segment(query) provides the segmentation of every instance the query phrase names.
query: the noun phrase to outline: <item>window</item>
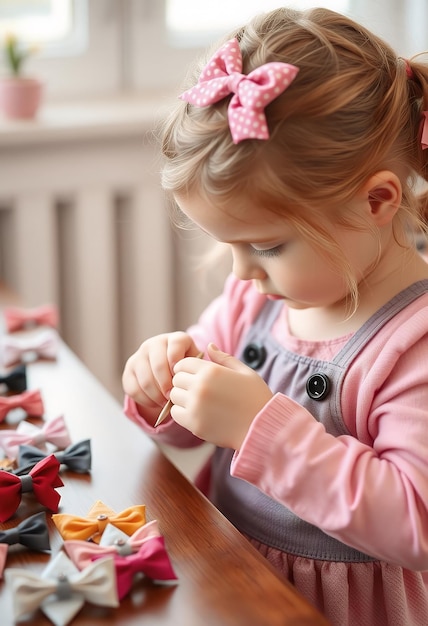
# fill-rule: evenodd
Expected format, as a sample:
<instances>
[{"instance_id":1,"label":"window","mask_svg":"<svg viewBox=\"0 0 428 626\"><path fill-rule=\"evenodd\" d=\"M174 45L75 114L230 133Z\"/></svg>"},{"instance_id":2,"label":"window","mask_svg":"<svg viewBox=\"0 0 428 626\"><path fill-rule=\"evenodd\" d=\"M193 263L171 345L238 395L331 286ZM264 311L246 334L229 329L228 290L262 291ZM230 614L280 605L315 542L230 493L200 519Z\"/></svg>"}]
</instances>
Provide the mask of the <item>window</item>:
<instances>
[{"instance_id":1,"label":"window","mask_svg":"<svg viewBox=\"0 0 428 626\"><path fill-rule=\"evenodd\" d=\"M0 37L4 38L5 34L12 33L27 44L40 46L40 54L48 56L62 56L72 54L82 54L86 48L88 31L87 24L86 0L0 0Z\"/></svg>"},{"instance_id":2,"label":"window","mask_svg":"<svg viewBox=\"0 0 428 626\"><path fill-rule=\"evenodd\" d=\"M428 49L428 0L286 0L155 0L0 0L0 37L5 30L22 33L41 44L42 52L29 60L28 67L45 81L47 98L111 96L118 92L156 90L176 92L180 88L187 66L201 50L217 39L219 35L246 21L253 14L286 4L299 9L320 5L346 14L365 25L392 44L398 55L407 57Z\"/></svg>"}]
</instances>

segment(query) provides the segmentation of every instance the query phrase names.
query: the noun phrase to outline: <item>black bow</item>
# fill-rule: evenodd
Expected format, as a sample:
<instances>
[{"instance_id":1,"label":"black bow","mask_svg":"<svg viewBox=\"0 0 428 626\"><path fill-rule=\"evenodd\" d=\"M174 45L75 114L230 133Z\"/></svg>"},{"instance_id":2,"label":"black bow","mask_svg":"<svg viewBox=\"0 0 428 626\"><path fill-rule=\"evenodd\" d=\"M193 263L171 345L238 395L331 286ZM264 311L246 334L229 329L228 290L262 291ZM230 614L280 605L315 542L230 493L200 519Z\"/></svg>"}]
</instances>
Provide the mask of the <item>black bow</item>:
<instances>
[{"instance_id":1,"label":"black bow","mask_svg":"<svg viewBox=\"0 0 428 626\"><path fill-rule=\"evenodd\" d=\"M12 392L21 393L27 389L26 364L21 364L6 375L0 377L0 384L6 385L7 389Z\"/></svg>"},{"instance_id":2,"label":"black bow","mask_svg":"<svg viewBox=\"0 0 428 626\"><path fill-rule=\"evenodd\" d=\"M86 473L90 471L91 467L91 445L90 438L70 445L64 451L55 451L53 454L60 464L65 464L69 470L81 473ZM18 461L19 469L12 471L16 475L21 476L28 473L34 465L47 456L41 450L36 447L28 445L19 445Z\"/></svg>"},{"instance_id":3,"label":"black bow","mask_svg":"<svg viewBox=\"0 0 428 626\"><path fill-rule=\"evenodd\" d=\"M16 544L20 544L30 549L38 551L46 551L51 549L50 545L48 529L46 521L46 516L44 512L40 512L31 516L24 520L16 527L0 531L0 543L8 544L10 546Z\"/></svg>"}]
</instances>

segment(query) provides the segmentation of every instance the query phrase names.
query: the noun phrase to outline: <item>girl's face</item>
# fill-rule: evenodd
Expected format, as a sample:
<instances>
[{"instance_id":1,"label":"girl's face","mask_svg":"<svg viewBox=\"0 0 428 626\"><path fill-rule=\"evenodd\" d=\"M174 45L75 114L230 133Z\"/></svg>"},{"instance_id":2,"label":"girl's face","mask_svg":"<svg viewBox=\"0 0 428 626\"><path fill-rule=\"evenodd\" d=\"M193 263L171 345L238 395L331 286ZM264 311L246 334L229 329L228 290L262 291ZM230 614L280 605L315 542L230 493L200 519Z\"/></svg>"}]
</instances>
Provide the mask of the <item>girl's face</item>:
<instances>
[{"instance_id":1,"label":"girl's face","mask_svg":"<svg viewBox=\"0 0 428 626\"><path fill-rule=\"evenodd\" d=\"M229 244L233 258L233 272L239 279L252 281L259 292L274 298L284 299L291 308L329 307L344 300L348 294L348 287L341 267L337 267L289 223L281 216L247 203L233 206L231 212L226 212L196 195L176 197L179 208L188 218L215 240ZM329 223L328 232L339 243L358 282L369 277L378 257L380 240L369 230L354 230Z\"/></svg>"}]
</instances>

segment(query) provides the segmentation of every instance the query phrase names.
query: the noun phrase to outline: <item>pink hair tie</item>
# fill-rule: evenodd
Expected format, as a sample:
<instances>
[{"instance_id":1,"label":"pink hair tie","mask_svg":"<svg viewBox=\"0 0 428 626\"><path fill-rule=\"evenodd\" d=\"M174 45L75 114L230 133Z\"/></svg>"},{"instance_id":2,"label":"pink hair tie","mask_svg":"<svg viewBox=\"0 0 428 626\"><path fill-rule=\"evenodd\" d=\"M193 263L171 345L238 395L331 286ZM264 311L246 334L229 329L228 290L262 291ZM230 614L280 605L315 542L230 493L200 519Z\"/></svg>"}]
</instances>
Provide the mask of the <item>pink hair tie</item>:
<instances>
[{"instance_id":1,"label":"pink hair tie","mask_svg":"<svg viewBox=\"0 0 428 626\"><path fill-rule=\"evenodd\" d=\"M421 142L422 150L424 150L428 148L428 111L424 111L422 112L421 131Z\"/></svg>"},{"instance_id":2,"label":"pink hair tie","mask_svg":"<svg viewBox=\"0 0 428 626\"><path fill-rule=\"evenodd\" d=\"M410 79L414 79L414 73L410 65L410 63L408 59L403 59L405 64L405 68L407 76Z\"/></svg>"},{"instance_id":3,"label":"pink hair tie","mask_svg":"<svg viewBox=\"0 0 428 626\"><path fill-rule=\"evenodd\" d=\"M428 111L422 111L421 115L420 132L420 138L422 150L428 149ZM410 64L409 60L403 59L405 64L405 68L408 79L414 80L415 76Z\"/></svg>"},{"instance_id":4,"label":"pink hair tie","mask_svg":"<svg viewBox=\"0 0 428 626\"><path fill-rule=\"evenodd\" d=\"M227 42L216 52L202 71L197 84L180 95L181 99L198 107L205 107L220 101L229 95L234 94L230 101L228 108L228 119L233 142L236 144L245 139L258 139L265 140L270 138L264 111L266 106L284 92L297 75L299 69L293 65L280 62L272 62L263 65L246 75L242 74L242 57L237 38Z\"/></svg>"}]
</instances>

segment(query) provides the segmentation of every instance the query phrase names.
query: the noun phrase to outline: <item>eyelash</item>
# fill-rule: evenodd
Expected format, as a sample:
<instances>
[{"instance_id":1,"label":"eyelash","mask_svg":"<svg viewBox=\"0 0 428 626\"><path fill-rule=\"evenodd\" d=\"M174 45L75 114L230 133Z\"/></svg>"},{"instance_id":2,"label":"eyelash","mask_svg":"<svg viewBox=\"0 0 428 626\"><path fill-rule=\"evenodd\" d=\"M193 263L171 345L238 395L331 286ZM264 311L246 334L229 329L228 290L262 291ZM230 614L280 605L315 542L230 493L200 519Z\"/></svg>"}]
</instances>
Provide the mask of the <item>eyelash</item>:
<instances>
[{"instance_id":1,"label":"eyelash","mask_svg":"<svg viewBox=\"0 0 428 626\"><path fill-rule=\"evenodd\" d=\"M254 253L258 256L264 257L267 258L272 258L276 257L280 255L283 249L283 244L282 244L273 248L264 250L263 249L259 250L253 248Z\"/></svg>"}]
</instances>

